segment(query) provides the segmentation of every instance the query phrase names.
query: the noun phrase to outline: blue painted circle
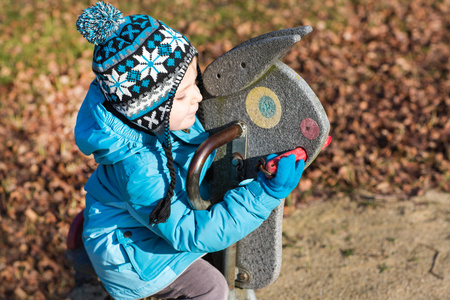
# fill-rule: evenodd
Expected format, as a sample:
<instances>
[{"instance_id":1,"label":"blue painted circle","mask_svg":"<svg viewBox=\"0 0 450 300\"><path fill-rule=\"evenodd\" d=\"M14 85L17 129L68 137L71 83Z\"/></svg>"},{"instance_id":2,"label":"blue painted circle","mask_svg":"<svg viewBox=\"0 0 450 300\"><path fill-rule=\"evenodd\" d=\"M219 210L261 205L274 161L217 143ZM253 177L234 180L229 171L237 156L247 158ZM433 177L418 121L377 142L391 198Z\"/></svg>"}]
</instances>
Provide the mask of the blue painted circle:
<instances>
[{"instance_id":1,"label":"blue painted circle","mask_svg":"<svg viewBox=\"0 0 450 300\"><path fill-rule=\"evenodd\" d=\"M276 106L275 102L271 97L267 96L262 96L259 101L258 105L260 113L266 118L271 118L275 115L276 111Z\"/></svg>"}]
</instances>

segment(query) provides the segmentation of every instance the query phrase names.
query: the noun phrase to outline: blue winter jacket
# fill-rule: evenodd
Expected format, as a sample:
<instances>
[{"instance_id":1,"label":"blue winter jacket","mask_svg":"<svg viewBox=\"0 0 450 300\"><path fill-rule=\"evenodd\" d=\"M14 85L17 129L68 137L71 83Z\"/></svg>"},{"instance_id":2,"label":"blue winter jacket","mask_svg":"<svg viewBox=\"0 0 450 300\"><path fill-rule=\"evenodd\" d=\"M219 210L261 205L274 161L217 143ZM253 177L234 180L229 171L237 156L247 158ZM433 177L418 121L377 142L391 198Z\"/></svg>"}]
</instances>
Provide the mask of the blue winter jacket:
<instances>
[{"instance_id":1,"label":"blue winter jacket","mask_svg":"<svg viewBox=\"0 0 450 300\"><path fill-rule=\"evenodd\" d=\"M170 178L163 149L156 137L130 128L105 109L102 103L105 99L96 81L93 81L78 114L75 132L76 143L82 152L87 155L93 154L98 166L86 184L86 203L83 239L87 251L97 273L108 293L117 299L132 299L145 297L157 292L169 284L192 263L206 253L222 250L246 236L263 222L281 201L266 194L259 182L252 180L245 181L237 188L229 191L221 202L215 205L209 210L193 210L189 204L185 186L188 168L195 151L208 136L198 120L190 129L189 133L178 131L171 132L174 163L177 176L177 181L171 206L171 214L167 221L150 227L148 216L159 201L166 195ZM205 165L209 167L213 158L209 157Z\"/></svg>"}]
</instances>

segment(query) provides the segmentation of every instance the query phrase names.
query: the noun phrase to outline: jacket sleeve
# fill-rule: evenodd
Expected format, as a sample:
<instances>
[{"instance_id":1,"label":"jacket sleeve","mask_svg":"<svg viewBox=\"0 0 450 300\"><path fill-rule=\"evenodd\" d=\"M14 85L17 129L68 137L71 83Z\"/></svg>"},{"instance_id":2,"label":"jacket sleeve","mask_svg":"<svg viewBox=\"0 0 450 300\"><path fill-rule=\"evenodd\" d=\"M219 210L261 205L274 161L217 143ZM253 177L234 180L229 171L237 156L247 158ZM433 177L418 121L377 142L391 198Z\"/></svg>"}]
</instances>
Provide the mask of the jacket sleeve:
<instances>
[{"instance_id":1,"label":"jacket sleeve","mask_svg":"<svg viewBox=\"0 0 450 300\"><path fill-rule=\"evenodd\" d=\"M265 193L259 182L252 180L246 180L238 187L227 192L222 201L216 204L209 210L193 210L188 203L187 194L184 189L176 188L177 194L172 198L171 215L167 221L153 226L148 226L148 215L158 202L165 194L167 185L164 181L165 176L147 176L142 176L141 172L135 172L130 179L128 190L129 194L129 209L131 214L151 230L170 244L175 249L179 251L198 252L213 252L221 250L240 240L261 225L264 220L268 218L272 210L280 204L280 200L272 197Z\"/></svg>"}]
</instances>

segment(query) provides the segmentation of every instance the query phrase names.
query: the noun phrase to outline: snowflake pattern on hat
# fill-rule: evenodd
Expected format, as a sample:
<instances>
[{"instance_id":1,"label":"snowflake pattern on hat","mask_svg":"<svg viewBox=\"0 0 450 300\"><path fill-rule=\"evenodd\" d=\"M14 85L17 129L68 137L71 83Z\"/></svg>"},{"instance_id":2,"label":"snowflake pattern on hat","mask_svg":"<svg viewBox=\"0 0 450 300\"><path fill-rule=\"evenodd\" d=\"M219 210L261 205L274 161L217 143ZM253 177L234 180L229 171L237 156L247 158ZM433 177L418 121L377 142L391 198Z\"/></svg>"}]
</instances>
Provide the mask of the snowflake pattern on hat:
<instances>
[{"instance_id":1,"label":"snowflake pattern on hat","mask_svg":"<svg viewBox=\"0 0 450 300\"><path fill-rule=\"evenodd\" d=\"M188 44L185 38L181 35L175 31L167 27L166 26L166 30L161 32L165 37L161 44L167 44L171 46L175 49L179 47L183 52L186 52L185 48Z\"/></svg>"},{"instance_id":2,"label":"snowflake pattern on hat","mask_svg":"<svg viewBox=\"0 0 450 300\"><path fill-rule=\"evenodd\" d=\"M157 77L159 73L168 73L164 65L169 56L164 56L160 55L159 48L155 48L150 54L146 49L147 48L142 48L142 55L133 55L134 58L139 61L139 64L133 68L133 71L138 71L142 78L146 78L147 76L151 76L151 77L155 83L157 81ZM163 46L165 45L160 45Z\"/></svg>"},{"instance_id":3,"label":"snowflake pattern on hat","mask_svg":"<svg viewBox=\"0 0 450 300\"><path fill-rule=\"evenodd\" d=\"M120 100L122 100L124 94L128 96L132 96L128 89L130 87L134 85L133 81L128 81L127 76L128 78L128 73L123 73L125 74L120 75L113 69L111 74L106 74L107 79L108 80L104 82L108 85L109 89L109 93L112 93L119 97Z\"/></svg>"}]
</instances>

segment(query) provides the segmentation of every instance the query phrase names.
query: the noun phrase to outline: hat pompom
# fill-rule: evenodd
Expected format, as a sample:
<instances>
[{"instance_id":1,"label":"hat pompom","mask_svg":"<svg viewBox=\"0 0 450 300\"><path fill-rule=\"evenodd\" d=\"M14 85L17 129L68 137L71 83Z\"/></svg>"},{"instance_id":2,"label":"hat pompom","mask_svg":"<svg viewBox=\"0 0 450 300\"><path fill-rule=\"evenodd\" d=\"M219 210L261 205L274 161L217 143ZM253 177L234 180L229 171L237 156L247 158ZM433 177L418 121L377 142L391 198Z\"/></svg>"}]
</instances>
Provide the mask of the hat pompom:
<instances>
[{"instance_id":1,"label":"hat pompom","mask_svg":"<svg viewBox=\"0 0 450 300\"><path fill-rule=\"evenodd\" d=\"M78 18L76 25L78 31L85 37L87 41L95 45L102 44L112 36L114 32L118 30L120 24L124 21L122 13L116 8L108 3L98 2L94 5L85 9L81 15Z\"/></svg>"}]
</instances>

